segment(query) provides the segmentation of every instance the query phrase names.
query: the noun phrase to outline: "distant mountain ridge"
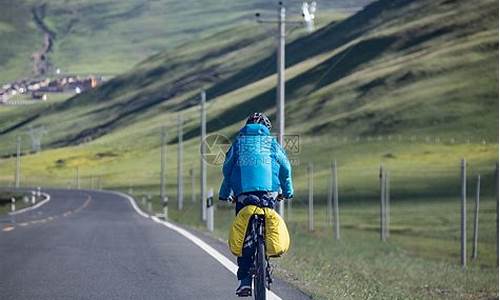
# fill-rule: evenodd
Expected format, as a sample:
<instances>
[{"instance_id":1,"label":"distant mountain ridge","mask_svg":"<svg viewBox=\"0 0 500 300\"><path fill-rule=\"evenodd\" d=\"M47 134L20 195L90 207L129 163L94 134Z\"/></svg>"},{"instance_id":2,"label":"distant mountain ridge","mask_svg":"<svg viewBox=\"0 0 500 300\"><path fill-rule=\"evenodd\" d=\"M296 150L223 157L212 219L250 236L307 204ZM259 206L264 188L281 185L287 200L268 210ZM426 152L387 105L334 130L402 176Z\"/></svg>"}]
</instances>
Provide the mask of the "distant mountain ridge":
<instances>
[{"instance_id":1,"label":"distant mountain ridge","mask_svg":"<svg viewBox=\"0 0 500 300\"><path fill-rule=\"evenodd\" d=\"M287 45L287 128L295 132L310 135L334 135L365 136L403 134L434 134L443 137L473 135L497 142L499 132L494 124L498 118L498 31L497 1L483 0L473 4L465 0L443 1L379 0L342 22L334 22L309 35L296 38ZM244 25L213 34L146 59L130 72L117 77L95 90L73 98L40 113L40 118L33 120L34 125L47 125L57 119L57 131L49 139L50 147L59 147L93 140L131 126L141 127L146 120L187 110L196 105L195 100L200 89L205 88L209 99L218 108L208 123L208 131L225 130L242 121L249 112L258 109L273 114L275 93L273 74L275 70L274 39L266 29L251 22ZM197 137L199 129L193 125L185 130L186 139ZM4 126L17 128L15 124L24 122L25 117L7 121ZM16 132L3 133L6 137Z\"/></svg>"},{"instance_id":2,"label":"distant mountain ridge","mask_svg":"<svg viewBox=\"0 0 500 300\"><path fill-rule=\"evenodd\" d=\"M1 0L0 4L3 8L0 14L0 65L3 71L0 75L0 84L33 75L32 68L31 55L44 44L44 33L36 28L42 25L45 32L50 32L53 43L52 51L48 56L52 64L45 74L50 76L57 67L66 74L96 74L115 75L128 70L138 62L156 53L205 36L252 20L254 12L258 9L266 12L273 8L274 3L263 0L242 1L206 0L202 1L142 0L123 1L119 0L68 1L60 0L41 2L33 0ZM367 4L369 0L320 2L321 11L358 9ZM295 13L301 2L287 1ZM43 14L43 19L35 17Z\"/></svg>"}]
</instances>

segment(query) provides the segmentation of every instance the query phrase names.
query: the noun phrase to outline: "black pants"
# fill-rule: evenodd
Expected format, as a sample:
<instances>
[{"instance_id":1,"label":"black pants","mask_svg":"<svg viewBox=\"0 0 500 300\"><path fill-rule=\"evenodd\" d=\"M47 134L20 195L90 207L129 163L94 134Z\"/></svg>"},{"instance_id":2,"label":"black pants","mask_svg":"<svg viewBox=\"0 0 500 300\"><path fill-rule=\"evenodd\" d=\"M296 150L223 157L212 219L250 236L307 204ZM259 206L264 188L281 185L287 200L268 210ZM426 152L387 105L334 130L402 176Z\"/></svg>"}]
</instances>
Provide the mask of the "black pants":
<instances>
[{"instance_id":1,"label":"black pants","mask_svg":"<svg viewBox=\"0 0 500 300\"><path fill-rule=\"evenodd\" d=\"M274 209L276 201L269 192L261 192L257 192L245 193L245 195L252 195L257 196L259 200L253 197L243 201L238 201L236 204L236 216L243 207L250 205L265 206ZM249 276L249 271L252 265L253 261L253 257L255 253L255 246L253 245L249 247L244 247L242 251L242 256L237 258L237 262L238 266L237 277L239 281ZM246 228L250 228L251 223L250 225ZM262 205L263 202L266 205Z\"/></svg>"}]
</instances>

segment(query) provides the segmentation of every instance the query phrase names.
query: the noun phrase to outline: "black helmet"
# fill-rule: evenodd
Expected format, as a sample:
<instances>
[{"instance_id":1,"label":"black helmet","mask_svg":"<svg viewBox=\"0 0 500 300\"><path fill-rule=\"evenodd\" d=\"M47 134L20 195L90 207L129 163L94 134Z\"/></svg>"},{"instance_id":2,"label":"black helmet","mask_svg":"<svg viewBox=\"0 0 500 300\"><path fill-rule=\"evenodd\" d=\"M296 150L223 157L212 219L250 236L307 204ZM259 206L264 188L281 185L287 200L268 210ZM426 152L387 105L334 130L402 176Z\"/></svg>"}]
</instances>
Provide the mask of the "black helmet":
<instances>
[{"instance_id":1,"label":"black helmet","mask_svg":"<svg viewBox=\"0 0 500 300\"><path fill-rule=\"evenodd\" d=\"M265 126L270 130L271 130L272 126L271 122L267 116L263 113L252 113L248 118L246 124L261 124Z\"/></svg>"}]
</instances>

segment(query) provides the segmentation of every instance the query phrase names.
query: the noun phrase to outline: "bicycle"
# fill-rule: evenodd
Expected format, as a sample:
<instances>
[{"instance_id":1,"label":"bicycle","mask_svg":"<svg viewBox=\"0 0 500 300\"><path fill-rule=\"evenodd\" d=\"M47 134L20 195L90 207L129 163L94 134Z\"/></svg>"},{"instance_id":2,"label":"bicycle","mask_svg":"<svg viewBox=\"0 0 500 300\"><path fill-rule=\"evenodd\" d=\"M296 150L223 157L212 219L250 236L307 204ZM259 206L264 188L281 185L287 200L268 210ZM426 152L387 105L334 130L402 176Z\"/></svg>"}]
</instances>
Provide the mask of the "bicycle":
<instances>
[{"instance_id":1,"label":"bicycle","mask_svg":"<svg viewBox=\"0 0 500 300\"><path fill-rule=\"evenodd\" d=\"M254 300L266 300L266 289L271 289L271 285L273 281L271 276L272 270L269 259L266 254L265 237L265 218L261 215L252 215L252 231L254 234L253 239L255 247L255 252L253 261L253 265L250 271L253 277L254 289L255 291Z\"/></svg>"},{"instance_id":2,"label":"bicycle","mask_svg":"<svg viewBox=\"0 0 500 300\"><path fill-rule=\"evenodd\" d=\"M266 290L271 290L271 285L273 281L271 276L272 274L272 267L269 261L269 257L266 255L265 234L265 216L261 215L253 215L251 219L251 227L250 233L254 234L252 238L255 246L255 253L253 257L253 265L250 269L250 273L253 277L254 289L255 290L254 297L255 300L266 300L267 295ZM279 194L276 199L278 203L284 200L283 195Z\"/></svg>"}]
</instances>

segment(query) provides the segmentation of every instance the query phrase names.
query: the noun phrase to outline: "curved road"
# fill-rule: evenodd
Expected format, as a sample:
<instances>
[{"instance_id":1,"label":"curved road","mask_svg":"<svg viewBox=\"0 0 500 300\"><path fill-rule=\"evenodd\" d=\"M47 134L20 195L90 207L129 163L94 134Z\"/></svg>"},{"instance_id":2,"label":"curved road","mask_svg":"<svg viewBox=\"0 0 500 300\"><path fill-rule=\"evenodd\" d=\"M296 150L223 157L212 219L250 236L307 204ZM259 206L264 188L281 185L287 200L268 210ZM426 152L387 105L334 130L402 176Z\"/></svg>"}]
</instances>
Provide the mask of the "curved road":
<instances>
[{"instance_id":1,"label":"curved road","mask_svg":"<svg viewBox=\"0 0 500 300\"><path fill-rule=\"evenodd\" d=\"M14 216L0 216L0 254L0 299L7 299L199 299L247 299L233 296L236 285L235 276L218 261L181 234L137 213L125 197L106 192L57 190L50 190L51 200L37 209ZM305 295L283 282L277 280L273 290L281 299L309 299ZM199 234L198 237L230 259L234 261L221 242Z\"/></svg>"}]
</instances>

